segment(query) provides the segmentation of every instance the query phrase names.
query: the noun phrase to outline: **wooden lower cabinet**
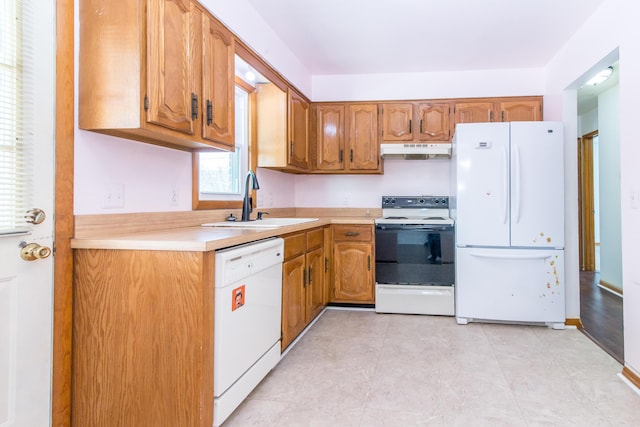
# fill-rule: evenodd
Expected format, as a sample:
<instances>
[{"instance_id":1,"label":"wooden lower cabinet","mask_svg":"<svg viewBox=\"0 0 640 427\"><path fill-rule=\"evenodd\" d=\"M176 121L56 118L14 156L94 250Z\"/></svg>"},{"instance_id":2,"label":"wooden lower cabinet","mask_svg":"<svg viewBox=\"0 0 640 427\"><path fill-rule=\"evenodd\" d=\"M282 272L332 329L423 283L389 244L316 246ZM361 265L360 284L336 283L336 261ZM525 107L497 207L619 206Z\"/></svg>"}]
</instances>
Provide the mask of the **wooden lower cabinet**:
<instances>
[{"instance_id":1,"label":"wooden lower cabinet","mask_svg":"<svg viewBox=\"0 0 640 427\"><path fill-rule=\"evenodd\" d=\"M74 254L74 275L72 377L72 426L190 426L209 427L213 422L214 252L77 249Z\"/></svg>"},{"instance_id":2,"label":"wooden lower cabinet","mask_svg":"<svg viewBox=\"0 0 640 427\"><path fill-rule=\"evenodd\" d=\"M373 225L351 225L341 224L332 226L332 266L332 279L330 302L341 303L370 304L375 303L374 290L374 250Z\"/></svg>"},{"instance_id":3,"label":"wooden lower cabinet","mask_svg":"<svg viewBox=\"0 0 640 427\"><path fill-rule=\"evenodd\" d=\"M324 228L317 228L312 230L283 236L285 242L283 270L282 325L282 349L284 350L313 319L320 313L326 304L325 277L325 265Z\"/></svg>"}]
</instances>

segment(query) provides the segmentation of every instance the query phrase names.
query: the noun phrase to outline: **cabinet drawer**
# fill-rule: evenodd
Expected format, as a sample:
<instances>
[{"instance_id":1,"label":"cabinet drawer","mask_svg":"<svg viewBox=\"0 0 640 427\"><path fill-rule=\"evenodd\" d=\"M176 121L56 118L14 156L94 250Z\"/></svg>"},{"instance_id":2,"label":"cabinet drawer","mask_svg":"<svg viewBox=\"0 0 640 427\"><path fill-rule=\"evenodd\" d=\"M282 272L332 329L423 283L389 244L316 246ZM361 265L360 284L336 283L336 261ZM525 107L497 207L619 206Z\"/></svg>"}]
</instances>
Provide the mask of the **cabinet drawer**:
<instances>
[{"instance_id":1,"label":"cabinet drawer","mask_svg":"<svg viewBox=\"0 0 640 427\"><path fill-rule=\"evenodd\" d=\"M307 250L311 250L323 246L324 238L324 232L322 228L318 228L311 231L307 232Z\"/></svg>"},{"instance_id":2,"label":"cabinet drawer","mask_svg":"<svg viewBox=\"0 0 640 427\"><path fill-rule=\"evenodd\" d=\"M355 241L368 242L372 241L373 227L368 225L345 225L333 225L333 241Z\"/></svg>"},{"instance_id":3,"label":"cabinet drawer","mask_svg":"<svg viewBox=\"0 0 640 427\"><path fill-rule=\"evenodd\" d=\"M300 255L305 253L306 247L306 237L304 232L295 234L284 236L284 259L286 260Z\"/></svg>"}]
</instances>

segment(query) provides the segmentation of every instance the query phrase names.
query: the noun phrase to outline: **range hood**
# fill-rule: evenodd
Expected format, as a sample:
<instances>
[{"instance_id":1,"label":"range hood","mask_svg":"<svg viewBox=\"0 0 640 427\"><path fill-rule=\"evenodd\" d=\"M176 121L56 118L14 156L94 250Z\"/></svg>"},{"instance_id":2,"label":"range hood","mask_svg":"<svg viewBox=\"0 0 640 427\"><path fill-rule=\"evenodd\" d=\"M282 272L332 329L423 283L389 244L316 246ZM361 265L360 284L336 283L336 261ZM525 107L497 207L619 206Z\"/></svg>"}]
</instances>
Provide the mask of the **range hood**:
<instances>
[{"instance_id":1,"label":"range hood","mask_svg":"<svg viewBox=\"0 0 640 427\"><path fill-rule=\"evenodd\" d=\"M386 144L381 144L380 147L381 155L385 158L396 159L419 160L439 158L451 158L451 143L407 143L403 144L399 143L388 143Z\"/></svg>"}]
</instances>

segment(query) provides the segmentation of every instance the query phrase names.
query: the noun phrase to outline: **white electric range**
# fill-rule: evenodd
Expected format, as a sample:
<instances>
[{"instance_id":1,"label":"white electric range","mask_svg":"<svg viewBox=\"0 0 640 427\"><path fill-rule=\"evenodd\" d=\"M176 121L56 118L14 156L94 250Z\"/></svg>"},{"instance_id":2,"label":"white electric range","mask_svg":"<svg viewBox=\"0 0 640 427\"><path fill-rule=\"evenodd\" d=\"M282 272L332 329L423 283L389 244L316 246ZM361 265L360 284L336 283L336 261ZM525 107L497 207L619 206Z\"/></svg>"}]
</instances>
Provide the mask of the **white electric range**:
<instances>
[{"instance_id":1,"label":"white electric range","mask_svg":"<svg viewBox=\"0 0 640 427\"><path fill-rule=\"evenodd\" d=\"M376 265L376 295L375 312L387 313L443 315L453 316L455 312L454 290L455 276L454 258L455 252L454 222L449 215L449 196L382 196L382 217L375 220Z\"/></svg>"}]
</instances>

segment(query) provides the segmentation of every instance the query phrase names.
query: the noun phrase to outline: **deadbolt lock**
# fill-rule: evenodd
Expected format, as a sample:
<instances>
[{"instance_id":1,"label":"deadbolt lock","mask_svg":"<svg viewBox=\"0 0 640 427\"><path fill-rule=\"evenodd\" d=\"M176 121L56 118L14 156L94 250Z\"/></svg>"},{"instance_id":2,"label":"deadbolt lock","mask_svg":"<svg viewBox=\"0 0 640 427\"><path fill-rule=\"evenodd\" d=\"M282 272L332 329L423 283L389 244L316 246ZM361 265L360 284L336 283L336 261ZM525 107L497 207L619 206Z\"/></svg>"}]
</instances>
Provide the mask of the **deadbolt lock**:
<instances>
[{"instance_id":1,"label":"deadbolt lock","mask_svg":"<svg viewBox=\"0 0 640 427\"><path fill-rule=\"evenodd\" d=\"M21 258L27 261L33 261L39 259L43 259L49 257L51 254L51 249L48 247L40 245L36 243L30 243L22 242L20 246L21 246L21 252L20 254Z\"/></svg>"}]
</instances>

